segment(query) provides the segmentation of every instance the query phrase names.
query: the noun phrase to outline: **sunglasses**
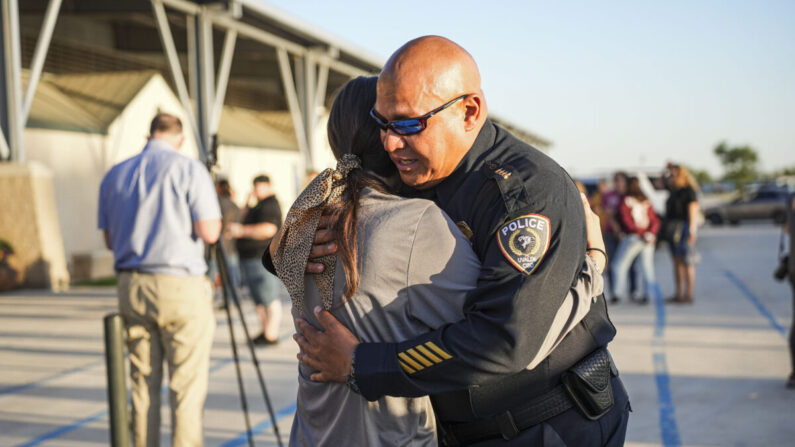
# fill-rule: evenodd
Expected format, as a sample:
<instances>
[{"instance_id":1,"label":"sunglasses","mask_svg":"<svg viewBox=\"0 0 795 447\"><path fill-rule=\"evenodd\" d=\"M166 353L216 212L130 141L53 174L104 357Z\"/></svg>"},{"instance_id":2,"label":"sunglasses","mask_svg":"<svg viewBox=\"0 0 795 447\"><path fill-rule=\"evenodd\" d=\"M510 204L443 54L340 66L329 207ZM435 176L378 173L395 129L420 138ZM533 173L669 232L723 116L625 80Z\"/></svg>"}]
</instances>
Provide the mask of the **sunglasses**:
<instances>
[{"instance_id":1,"label":"sunglasses","mask_svg":"<svg viewBox=\"0 0 795 447\"><path fill-rule=\"evenodd\" d=\"M449 107L458 101L470 95L471 94L465 94L450 100L450 101L420 117L403 119L390 121L381 116L375 111L374 106L370 111L370 115L375 121L381 130L386 131L390 129L396 134L405 136L417 134L427 127L427 120L431 117Z\"/></svg>"}]
</instances>

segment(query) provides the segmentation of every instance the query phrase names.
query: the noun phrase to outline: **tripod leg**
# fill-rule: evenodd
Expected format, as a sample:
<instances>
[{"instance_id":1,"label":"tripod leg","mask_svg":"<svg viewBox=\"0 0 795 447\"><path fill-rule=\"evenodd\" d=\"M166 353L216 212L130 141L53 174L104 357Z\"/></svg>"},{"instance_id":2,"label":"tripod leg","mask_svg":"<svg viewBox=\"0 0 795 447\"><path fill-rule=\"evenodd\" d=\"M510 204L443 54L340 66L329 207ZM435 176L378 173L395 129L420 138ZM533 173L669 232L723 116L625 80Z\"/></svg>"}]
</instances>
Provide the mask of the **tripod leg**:
<instances>
[{"instance_id":1,"label":"tripod leg","mask_svg":"<svg viewBox=\"0 0 795 447\"><path fill-rule=\"evenodd\" d=\"M247 339L250 352L257 374L260 386L266 406L269 412L275 436L279 447L283 446L274 411L264 380L254 346L253 342L249 336L247 325L244 316L234 285L230 283L228 268L228 260L220 239L216 245L218 264L223 286L225 302L227 309L227 315L230 315L229 305L227 293L230 294L239 314L242 326ZM229 317L230 332L231 330L231 317ZM237 349L233 343L233 350Z\"/></svg>"},{"instance_id":2,"label":"tripod leg","mask_svg":"<svg viewBox=\"0 0 795 447\"><path fill-rule=\"evenodd\" d=\"M224 305L229 329L233 355L236 371L239 390L241 399L241 404L244 415L249 446L254 447L253 435L250 420L247 402L247 398L245 392L236 341L232 320L227 287L233 287L228 280L225 262L226 258L217 255L217 259L222 280L222 289L224 300ZM220 244L216 246L220 254L223 254ZM251 342L247 332L244 326L244 330L247 339Z\"/></svg>"}]
</instances>

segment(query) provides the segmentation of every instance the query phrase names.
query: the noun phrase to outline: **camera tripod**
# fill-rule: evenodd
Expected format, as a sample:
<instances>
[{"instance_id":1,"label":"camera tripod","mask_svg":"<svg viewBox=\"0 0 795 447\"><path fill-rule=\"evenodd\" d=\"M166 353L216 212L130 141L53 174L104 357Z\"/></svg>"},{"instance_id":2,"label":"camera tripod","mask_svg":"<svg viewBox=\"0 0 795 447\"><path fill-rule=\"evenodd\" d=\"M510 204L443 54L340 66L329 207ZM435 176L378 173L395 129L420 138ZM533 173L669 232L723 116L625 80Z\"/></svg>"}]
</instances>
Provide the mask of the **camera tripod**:
<instances>
[{"instance_id":1,"label":"camera tripod","mask_svg":"<svg viewBox=\"0 0 795 447\"><path fill-rule=\"evenodd\" d=\"M274 411L265 383L264 379L256 353L253 341L250 336L235 285L230 282L228 258L223 248L223 241L219 238L218 242L213 246L213 250L221 279L224 304L230 336L233 357L236 369L237 379L247 432L248 443L250 447L254 447L253 436L249 414L247 398L243 382L236 338L232 319L230 301L234 303L238 313L249 350L266 406L269 412L274 433L279 447L283 447Z\"/></svg>"},{"instance_id":2,"label":"camera tripod","mask_svg":"<svg viewBox=\"0 0 795 447\"><path fill-rule=\"evenodd\" d=\"M274 433L279 447L283 447L274 410L265 383L253 342L250 336L235 285L230 281L228 257L223 247L222 237L211 248L210 253L215 255L215 259L218 264L218 270L220 275L224 306L228 324L232 349L241 401L246 426L248 445L254 447L253 436L248 408L248 403L242 377L240 362L231 311L230 300L234 303L238 313L254 367L256 371L261 391L267 408L269 412ZM217 135L212 135L210 148L205 165L213 178L213 169L218 159L218 142Z\"/></svg>"}]
</instances>

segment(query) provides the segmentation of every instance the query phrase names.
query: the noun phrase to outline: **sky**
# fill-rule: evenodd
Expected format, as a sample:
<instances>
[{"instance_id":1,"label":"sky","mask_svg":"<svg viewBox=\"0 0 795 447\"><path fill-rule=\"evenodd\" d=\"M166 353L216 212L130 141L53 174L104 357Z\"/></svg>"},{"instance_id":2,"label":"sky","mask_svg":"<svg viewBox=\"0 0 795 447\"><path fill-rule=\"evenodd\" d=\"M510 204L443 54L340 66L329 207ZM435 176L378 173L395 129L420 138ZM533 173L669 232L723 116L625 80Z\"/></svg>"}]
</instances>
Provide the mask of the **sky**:
<instances>
[{"instance_id":1,"label":"sky","mask_svg":"<svg viewBox=\"0 0 795 447\"><path fill-rule=\"evenodd\" d=\"M761 169L766 172L795 166L795 1L708 0L690 1L557 1L446 0L352 1L266 0L270 4L301 19L384 60L407 40L432 33L452 39L470 52L479 65L485 97L492 113L553 142L549 154L575 176L604 174L619 169L655 169L672 160L719 176L723 171L712 150L722 140L732 146L749 145L759 152Z\"/></svg>"}]
</instances>

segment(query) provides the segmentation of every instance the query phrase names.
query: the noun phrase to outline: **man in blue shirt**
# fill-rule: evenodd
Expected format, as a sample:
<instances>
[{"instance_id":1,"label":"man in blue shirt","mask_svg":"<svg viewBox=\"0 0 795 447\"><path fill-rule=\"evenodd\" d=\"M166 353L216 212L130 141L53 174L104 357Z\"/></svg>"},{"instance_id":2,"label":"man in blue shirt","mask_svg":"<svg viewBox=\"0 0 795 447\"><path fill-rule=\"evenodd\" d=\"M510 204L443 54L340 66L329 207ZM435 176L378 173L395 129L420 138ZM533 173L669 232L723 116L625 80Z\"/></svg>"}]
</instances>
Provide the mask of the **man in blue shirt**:
<instances>
[{"instance_id":1,"label":"man in blue shirt","mask_svg":"<svg viewBox=\"0 0 795 447\"><path fill-rule=\"evenodd\" d=\"M160 439L160 393L164 360L169 361L169 396L173 427L172 442L173 446L199 446L203 444L202 423L209 371L209 358L215 327L209 283L205 275L204 245L216 242L221 230L220 209L212 180L202 164L177 152L184 141L181 121L176 116L160 113L151 121L149 141L141 153L114 166L105 176L100 187L98 227L103 230L106 244L114 253L115 268L118 274L118 293L120 312L125 321L128 348L130 355L133 410L133 437L135 446L158 446Z\"/></svg>"}]
</instances>

